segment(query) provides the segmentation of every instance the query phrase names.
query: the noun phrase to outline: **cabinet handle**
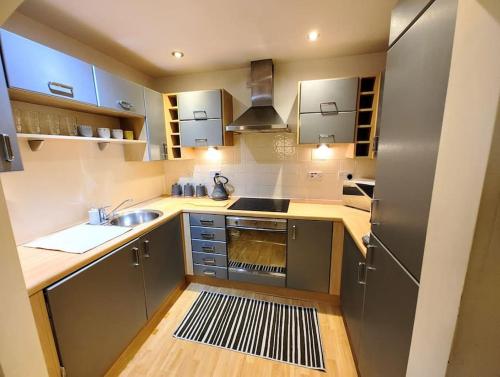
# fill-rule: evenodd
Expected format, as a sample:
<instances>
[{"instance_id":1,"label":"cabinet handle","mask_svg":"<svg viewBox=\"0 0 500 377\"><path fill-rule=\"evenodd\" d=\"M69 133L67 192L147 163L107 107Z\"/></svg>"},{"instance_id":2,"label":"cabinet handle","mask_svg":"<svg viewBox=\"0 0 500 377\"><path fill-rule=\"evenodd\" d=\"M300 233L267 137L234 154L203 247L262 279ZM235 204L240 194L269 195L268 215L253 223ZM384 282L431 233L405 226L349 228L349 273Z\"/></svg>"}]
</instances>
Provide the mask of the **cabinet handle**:
<instances>
[{"instance_id":1,"label":"cabinet handle","mask_svg":"<svg viewBox=\"0 0 500 377\"><path fill-rule=\"evenodd\" d=\"M296 240L296 225L293 225L292 228L292 240Z\"/></svg>"},{"instance_id":2,"label":"cabinet handle","mask_svg":"<svg viewBox=\"0 0 500 377\"><path fill-rule=\"evenodd\" d=\"M215 236L215 234L211 233L201 233L201 237L204 239L206 239L213 240Z\"/></svg>"},{"instance_id":3,"label":"cabinet handle","mask_svg":"<svg viewBox=\"0 0 500 377\"><path fill-rule=\"evenodd\" d=\"M206 138L196 138L195 140L195 144L201 144L208 145L208 139Z\"/></svg>"},{"instance_id":4,"label":"cabinet handle","mask_svg":"<svg viewBox=\"0 0 500 377\"><path fill-rule=\"evenodd\" d=\"M214 223L214 221L212 220L206 220L200 219L200 224L203 225L213 225Z\"/></svg>"},{"instance_id":5,"label":"cabinet handle","mask_svg":"<svg viewBox=\"0 0 500 377\"><path fill-rule=\"evenodd\" d=\"M376 226L380 225L380 222L377 222L373 221L373 215L375 204L380 202L380 199L376 199L374 197L371 201L370 206L370 217L369 221L371 225L375 225Z\"/></svg>"},{"instance_id":6,"label":"cabinet handle","mask_svg":"<svg viewBox=\"0 0 500 377\"><path fill-rule=\"evenodd\" d=\"M124 100L119 100L118 103L123 109L127 110L131 110L134 106L133 104Z\"/></svg>"},{"instance_id":7,"label":"cabinet handle","mask_svg":"<svg viewBox=\"0 0 500 377\"><path fill-rule=\"evenodd\" d=\"M358 284L365 285L366 285L366 275L365 278L360 277L362 276L362 271L365 272L364 271L366 267L366 263L362 262L358 262L357 280Z\"/></svg>"},{"instance_id":8,"label":"cabinet handle","mask_svg":"<svg viewBox=\"0 0 500 377\"><path fill-rule=\"evenodd\" d=\"M202 246L202 250L205 252L215 252L215 247Z\"/></svg>"},{"instance_id":9,"label":"cabinet handle","mask_svg":"<svg viewBox=\"0 0 500 377\"><path fill-rule=\"evenodd\" d=\"M5 154L5 161L9 162L13 162L15 158L15 156L13 152L11 144L10 137L8 134L1 134L2 142Z\"/></svg>"},{"instance_id":10,"label":"cabinet handle","mask_svg":"<svg viewBox=\"0 0 500 377\"><path fill-rule=\"evenodd\" d=\"M133 266L138 267L136 266L140 266L140 261L139 248L135 247L133 247L132 250L134 254L134 261Z\"/></svg>"},{"instance_id":11,"label":"cabinet handle","mask_svg":"<svg viewBox=\"0 0 500 377\"><path fill-rule=\"evenodd\" d=\"M74 96L74 89L72 86L56 82L50 81L49 80L48 85L49 91L55 94L63 95L64 96L73 98Z\"/></svg>"},{"instance_id":12,"label":"cabinet handle","mask_svg":"<svg viewBox=\"0 0 500 377\"><path fill-rule=\"evenodd\" d=\"M215 258L204 258L202 259L204 263L204 264L211 265L215 265L216 263L216 262Z\"/></svg>"},{"instance_id":13,"label":"cabinet handle","mask_svg":"<svg viewBox=\"0 0 500 377\"><path fill-rule=\"evenodd\" d=\"M370 259L370 260L366 265L366 271L376 271L376 269L373 265L373 253L367 253L367 262L369 257ZM377 246L373 244L368 244L367 247L367 251L375 249Z\"/></svg>"},{"instance_id":14,"label":"cabinet handle","mask_svg":"<svg viewBox=\"0 0 500 377\"><path fill-rule=\"evenodd\" d=\"M207 120L208 118L207 112L202 110L198 111L193 111L193 115L195 120ZM197 114L202 114L202 116L197 116Z\"/></svg>"},{"instance_id":15,"label":"cabinet handle","mask_svg":"<svg viewBox=\"0 0 500 377\"><path fill-rule=\"evenodd\" d=\"M326 143L321 139L332 139L331 143L335 143L335 135L333 134L319 134L318 138L318 142L319 144Z\"/></svg>"},{"instance_id":16,"label":"cabinet handle","mask_svg":"<svg viewBox=\"0 0 500 377\"><path fill-rule=\"evenodd\" d=\"M150 242L149 240L144 240L144 257L146 258L150 258L151 254L150 256L150 250L149 246Z\"/></svg>"},{"instance_id":17,"label":"cabinet handle","mask_svg":"<svg viewBox=\"0 0 500 377\"><path fill-rule=\"evenodd\" d=\"M336 102L332 101L333 102L328 102L320 103L320 111L322 115L338 115L339 113L338 107ZM324 105L333 106L335 107L335 110L326 110L326 112L323 108Z\"/></svg>"},{"instance_id":18,"label":"cabinet handle","mask_svg":"<svg viewBox=\"0 0 500 377\"><path fill-rule=\"evenodd\" d=\"M216 276L216 273L213 271L203 271L203 274L209 276Z\"/></svg>"}]
</instances>

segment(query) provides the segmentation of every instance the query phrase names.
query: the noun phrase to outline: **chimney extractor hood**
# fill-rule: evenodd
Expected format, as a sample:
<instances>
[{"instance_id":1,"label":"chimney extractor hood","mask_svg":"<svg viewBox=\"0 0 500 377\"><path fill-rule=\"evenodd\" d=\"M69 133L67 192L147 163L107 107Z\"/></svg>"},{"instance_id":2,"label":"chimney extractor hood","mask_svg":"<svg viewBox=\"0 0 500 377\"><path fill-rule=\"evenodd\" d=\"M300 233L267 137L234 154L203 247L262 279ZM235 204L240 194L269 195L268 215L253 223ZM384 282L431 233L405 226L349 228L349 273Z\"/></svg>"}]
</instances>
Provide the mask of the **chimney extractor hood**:
<instances>
[{"instance_id":1,"label":"chimney extractor hood","mask_svg":"<svg viewBox=\"0 0 500 377\"><path fill-rule=\"evenodd\" d=\"M273 106L273 63L270 58L265 60L255 61L251 62L251 94L252 106L233 122L226 127L226 131L232 131L241 133L250 132L285 132L289 131L287 126Z\"/></svg>"}]
</instances>

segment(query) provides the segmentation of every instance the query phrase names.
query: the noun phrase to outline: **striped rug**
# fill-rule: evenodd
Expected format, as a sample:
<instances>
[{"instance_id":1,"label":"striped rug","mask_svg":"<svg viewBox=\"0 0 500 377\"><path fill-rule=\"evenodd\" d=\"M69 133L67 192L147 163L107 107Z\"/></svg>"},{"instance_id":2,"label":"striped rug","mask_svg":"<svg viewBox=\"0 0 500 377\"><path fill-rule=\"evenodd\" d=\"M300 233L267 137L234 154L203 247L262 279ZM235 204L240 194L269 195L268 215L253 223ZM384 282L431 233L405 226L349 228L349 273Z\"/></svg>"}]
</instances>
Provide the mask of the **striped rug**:
<instances>
[{"instance_id":1,"label":"striped rug","mask_svg":"<svg viewBox=\"0 0 500 377\"><path fill-rule=\"evenodd\" d=\"M270 359L324 371L325 367L317 312L315 308L295 306L212 292L202 291L175 332L174 337L224 348Z\"/></svg>"},{"instance_id":2,"label":"striped rug","mask_svg":"<svg viewBox=\"0 0 500 377\"><path fill-rule=\"evenodd\" d=\"M235 261L229 261L228 267L233 268L249 270L258 271L277 273L284 274L286 273L286 269L285 267L266 265L262 265L246 263Z\"/></svg>"}]
</instances>

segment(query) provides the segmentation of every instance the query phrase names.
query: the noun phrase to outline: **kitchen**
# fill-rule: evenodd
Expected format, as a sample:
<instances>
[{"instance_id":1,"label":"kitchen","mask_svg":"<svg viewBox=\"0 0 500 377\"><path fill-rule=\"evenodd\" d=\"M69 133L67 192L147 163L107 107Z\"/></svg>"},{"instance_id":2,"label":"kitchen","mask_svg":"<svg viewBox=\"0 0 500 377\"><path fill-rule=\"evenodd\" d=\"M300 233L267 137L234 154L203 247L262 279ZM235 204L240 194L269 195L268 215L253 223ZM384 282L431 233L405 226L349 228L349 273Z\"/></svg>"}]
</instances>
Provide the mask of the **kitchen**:
<instances>
[{"instance_id":1,"label":"kitchen","mask_svg":"<svg viewBox=\"0 0 500 377\"><path fill-rule=\"evenodd\" d=\"M200 375L463 376L494 376L498 368L498 308L491 286L499 283L493 243L498 237L498 155L500 74L498 69L499 5L493 0L389 0L374 4L341 1L321 2L311 10L299 2L208 2L201 4L150 1L116 8L112 2L87 1L84 10L78 2L53 0L11 1L0 6L2 66L0 102L2 118L1 230L3 246L0 376ZM228 20L237 20L239 29L227 34ZM136 30L120 30L132 18Z\"/></svg>"}]
</instances>

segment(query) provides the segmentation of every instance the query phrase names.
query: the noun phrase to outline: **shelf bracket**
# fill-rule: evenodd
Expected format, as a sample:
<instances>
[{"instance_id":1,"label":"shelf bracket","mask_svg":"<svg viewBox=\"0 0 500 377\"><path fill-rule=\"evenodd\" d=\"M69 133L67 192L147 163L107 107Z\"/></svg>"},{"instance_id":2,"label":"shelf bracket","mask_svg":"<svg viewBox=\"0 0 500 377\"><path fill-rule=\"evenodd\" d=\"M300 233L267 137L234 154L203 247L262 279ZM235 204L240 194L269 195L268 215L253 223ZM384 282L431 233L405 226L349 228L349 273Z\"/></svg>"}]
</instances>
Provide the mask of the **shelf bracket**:
<instances>
[{"instance_id":1,"label":"shelf bracket","mask_svg":"<svg viewBox=\"0 0 500 377\"><path fill-rule=\"evenodd\" d=\"M28 142L29 146L32 151L39 151L44 143L45 140L41 139L29 139Z\"/></svg>"},{"instance_id":2,"label":"shelf bracket","mask_svg":"<svg viewBox=\"0 0 500 377\"><path fill-rule=\"evenodd\" d=\"M97 145L98 143L99 150L103 151L104 149L105 151L106 147L111 143L107 142L98 142Z\"/></svg>"}]
</instances>

